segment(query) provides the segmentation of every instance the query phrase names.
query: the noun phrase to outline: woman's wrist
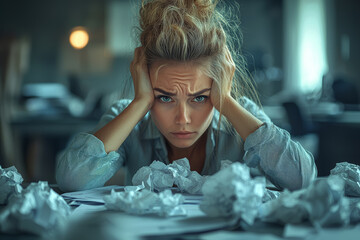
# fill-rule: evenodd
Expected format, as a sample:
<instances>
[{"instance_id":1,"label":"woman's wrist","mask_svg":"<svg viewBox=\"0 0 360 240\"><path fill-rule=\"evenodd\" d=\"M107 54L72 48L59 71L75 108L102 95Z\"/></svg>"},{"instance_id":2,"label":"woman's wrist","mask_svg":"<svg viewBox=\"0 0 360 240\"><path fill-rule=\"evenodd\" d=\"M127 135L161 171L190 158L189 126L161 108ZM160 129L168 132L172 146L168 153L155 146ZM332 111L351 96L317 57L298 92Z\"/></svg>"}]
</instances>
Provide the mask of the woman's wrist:
<instances>
[{"instance_id":1,"label":"woman's wrist","mask_svg":"<svg viewBox=\"0 0 360 240\"><path fill-rule=\"evenodd\" d=\"M226 118L231 111L231 109L233 109L236 104L238 104L235 100L231 95L226 95L223 99L221 109L216 109L223 114Z\"/></svg>"},{"instance_id":2,"label":"woman's wrist","mask_svg":"<svg viewBox=\"0 0 360 240\"><path fill-rule=\"evenodd\" d=\"M145 109L144 109L146 112L150 110L152 106L154 101L154 97L152 96L138 96L140 97L135 97L133 101L132 100L132 104L139 105L137 106L145 107Z\"/></svg>"},{"instance_id":3,"label":"woman's wrist","mask_svg":"<svg viewBox=\"0 0 360 240\"><path fill-rule=\"evenodd\" d=\"M261 126L264 123L254 116L249 112L242 106L232 97L229 95L224 98L222 109L222 113L231 123L243 140L246 140L247 136L253 132Z\"/></svg>"}]
</instances>

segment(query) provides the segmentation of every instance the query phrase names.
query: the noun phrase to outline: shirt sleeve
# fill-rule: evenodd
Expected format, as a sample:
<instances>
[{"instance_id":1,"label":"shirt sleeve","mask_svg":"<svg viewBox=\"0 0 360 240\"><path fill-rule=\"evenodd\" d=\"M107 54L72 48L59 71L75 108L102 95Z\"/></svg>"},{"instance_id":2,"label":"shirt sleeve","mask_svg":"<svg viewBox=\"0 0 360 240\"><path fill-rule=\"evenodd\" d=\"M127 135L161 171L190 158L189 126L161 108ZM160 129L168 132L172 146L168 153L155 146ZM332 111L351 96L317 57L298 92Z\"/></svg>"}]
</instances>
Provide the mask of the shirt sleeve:
<instances>
[{"instance_id":1,"label":"shirt sleeve","mask_svg":"<svg viewBox=\"0 0 360 240\"><path fill-rule=\"evenodd\" d=\"M317 177L317 169L312 154L304 149L299 143L292 140L289 133L285 130L280 128L273 124L269 118L255 103L248 99L243 99L241 103L247 110L264 122L264 124L254 132L247 137L244 146L245 153L244 158L245 163L251 167L258 167L273 184L282 189L294 190L306 187Z\"/></svg>"},{"instance_id":2,"label":"shirt sleeve","mask_svg":"<svg viewBox=\"0 0 360 240\"><path fill-rule=\"evenodd\" d=\"M126 140L117 151L106 153L103 142L90 133L80 133L71 139L67 147L57 156L56 173L56 180L61 190L66 191L73 191L89 189L103 186L122 166L126 158L126 152L125 150ZM110 108L108 112L103 115L96 129L99 129L110 121L123 111L130 102L122 100L116 103Z\"/></svg>"}]
</instances>

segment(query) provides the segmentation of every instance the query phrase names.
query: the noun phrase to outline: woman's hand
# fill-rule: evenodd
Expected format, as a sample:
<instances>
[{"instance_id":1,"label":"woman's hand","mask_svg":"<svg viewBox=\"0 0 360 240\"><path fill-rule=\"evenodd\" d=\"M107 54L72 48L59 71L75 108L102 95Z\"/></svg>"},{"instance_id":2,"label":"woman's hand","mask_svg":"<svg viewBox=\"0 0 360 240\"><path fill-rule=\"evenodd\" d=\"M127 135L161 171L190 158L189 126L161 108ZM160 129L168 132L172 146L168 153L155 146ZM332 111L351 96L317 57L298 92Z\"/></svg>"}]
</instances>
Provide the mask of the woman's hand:
<instances>
[{"instance_id":1,"label":"woman's hand","mask_svg":"<svg viewBox=\"0 0 360 240\"><path fill-rule=\"evenodd\" d=\"M232 82L236 68L236 66L233 60L230 52L227 46L225 46L225 59L223 68L225 69L224 80L223 78L224 83L222 87L221 85L222 94L220 96L220 91L219 87L217 83L213 81L212 85L211 96L211 100L214 107L219 111L220 109L220 101L224 104L227 99L231 98L231 90Z\"/></svg>"},{"instance_id":2,"label":"woman's hand","mask_svg":"<svg viewBox=\"0 0 360 240\"><path fill-rule=\"evenodd\" d=\"M244 141L245 141L248 136L262 125L263 123L249 112L243 107L231 96L231 92L232 82L236 68L229 49L225 46L225 57L224 66L225 72L222 86L222 92L221 96L217 84L213 81L211 93L211 100L215 108L219 111L221 110L222 114L226 117ZM220 102L222 102L221 109L220 108Z\"/></svg>"},{"instance_id":3,"label":"woman's hand","mask_svg":"<svg viewBox=\"0 0 360 240\"><path fill-rule=\"evenodd\" d=\"M93 134L103 142L106 153L118 150L136 125L146 114L152 106L154 100L154 96L144 52L142 46L135 49L133 62L131 62L130 69L133 80L135 93L135 98L123 111L103 127Z\"/></svg>"},{"instance_id":4,"label":"woman's hand","mask_svg":"<svg viewBox=\"0 0 360 240\"><path fill-rule=\"evenodd\" d=\"M135 49L134 54L134 58L130 66L130 70L132 77L134 86L135 96L134 101L144 101L151 108L152 105L154 101L154 95L149 75L149 71L147 66L147 62L146 62L144 49L143 47L139 47Z\"/></svg>"}]
</instances>

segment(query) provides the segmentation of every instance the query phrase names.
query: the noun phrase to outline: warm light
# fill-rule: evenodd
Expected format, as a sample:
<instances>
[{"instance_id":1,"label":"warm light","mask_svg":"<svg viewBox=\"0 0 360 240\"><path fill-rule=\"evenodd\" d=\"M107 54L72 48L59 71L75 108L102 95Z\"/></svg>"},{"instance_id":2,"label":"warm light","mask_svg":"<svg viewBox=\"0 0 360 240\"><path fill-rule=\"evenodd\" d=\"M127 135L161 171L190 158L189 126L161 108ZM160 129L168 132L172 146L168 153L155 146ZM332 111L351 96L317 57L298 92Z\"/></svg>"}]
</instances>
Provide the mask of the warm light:
<instances>
[{"instance_id":1,"label":"warm light","mask_svg":"<svg viewBox=\"0 0 360 240\"><path fill-rule=\"evenodd\" d=\"M88 33L84 28L78 27L76 28L74 28L71 33L69 39L69 41L72 47L73 47L76 49L81 49L85 47L88 43L89 41L89 37Z\"/></svg>"}]
</instances>

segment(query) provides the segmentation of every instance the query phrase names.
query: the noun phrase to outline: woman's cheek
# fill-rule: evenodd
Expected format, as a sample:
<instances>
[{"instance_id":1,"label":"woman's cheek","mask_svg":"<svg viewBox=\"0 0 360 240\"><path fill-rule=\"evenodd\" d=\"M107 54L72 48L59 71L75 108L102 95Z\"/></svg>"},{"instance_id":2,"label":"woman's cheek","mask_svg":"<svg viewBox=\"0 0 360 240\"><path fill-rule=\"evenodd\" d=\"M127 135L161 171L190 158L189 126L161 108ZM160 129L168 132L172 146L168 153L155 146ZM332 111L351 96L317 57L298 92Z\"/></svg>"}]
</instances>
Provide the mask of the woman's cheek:
<instances>
[{"instance_id":1,"label":"woman's cheek","mask_svg":"<svg viewBox=\"0 0 360 240\"><path fill-rule=\"evenodd\" d=\"M163 122L168 120L171 115L171 110L170 106L167 106L170 104L155 103L152 110L152 113L159 122Z\"/></svg>"}]
</instances>

